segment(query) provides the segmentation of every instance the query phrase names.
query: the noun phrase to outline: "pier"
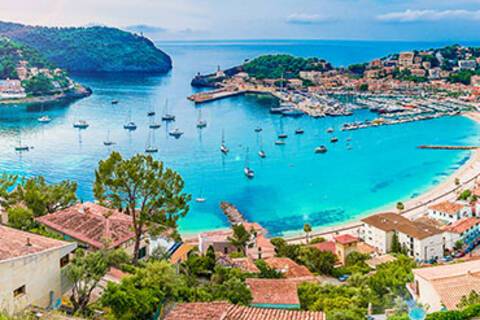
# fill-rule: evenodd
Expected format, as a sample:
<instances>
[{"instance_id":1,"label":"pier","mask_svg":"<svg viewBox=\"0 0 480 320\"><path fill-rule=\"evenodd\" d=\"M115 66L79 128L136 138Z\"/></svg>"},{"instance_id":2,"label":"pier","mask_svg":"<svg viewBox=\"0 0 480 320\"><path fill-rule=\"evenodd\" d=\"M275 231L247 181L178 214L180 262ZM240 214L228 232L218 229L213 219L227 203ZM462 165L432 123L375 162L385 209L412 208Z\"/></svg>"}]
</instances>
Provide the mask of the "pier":
<instances>
[{"instance_id":1,"label":"pier","mask_svg":"<svg viewBox=\"0 0 480 320\"><path fill-rule=\"evenodd\" d=\"M247 222L240 211L232 204L228 202L224 201L222 202L221 202L220 206L226 216L232 225L235 225Z\"/></svg>"},{"instance_id":2,"label":"pier","mask_svg":"<svg viewBox=\"0 0 480 320\"><path fill-rule=\"evenodd\" d=\"M457 146L439 145L422 145L417 147L420 149L424 149L443 150L475 150L480 148L480 146Z\"/></svg>"}]
</instances>

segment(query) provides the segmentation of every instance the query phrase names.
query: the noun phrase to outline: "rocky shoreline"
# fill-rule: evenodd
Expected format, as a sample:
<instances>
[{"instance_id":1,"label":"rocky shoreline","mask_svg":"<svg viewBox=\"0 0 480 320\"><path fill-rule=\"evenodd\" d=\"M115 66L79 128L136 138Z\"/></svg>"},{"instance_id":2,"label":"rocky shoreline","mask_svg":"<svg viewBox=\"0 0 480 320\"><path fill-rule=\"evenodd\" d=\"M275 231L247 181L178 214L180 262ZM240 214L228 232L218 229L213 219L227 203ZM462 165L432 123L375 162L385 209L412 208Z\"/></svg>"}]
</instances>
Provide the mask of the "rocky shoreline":
<instances>
[{"instance_id":1,"label":"rocky shoreline","mask_svg":"<svg viewBox=\"0 0 480 320\"><path fill-rule=\"evenodd\" d=\"M27 105L44 104L53 103L68 102L76 100L90 96L92 94L92 90L88 87L77 84L74 88L68 91L60 93L49 95L35 96L23 98L9 99L0 100L0 106L13 105Z\"/></svg>"}]
</instances>

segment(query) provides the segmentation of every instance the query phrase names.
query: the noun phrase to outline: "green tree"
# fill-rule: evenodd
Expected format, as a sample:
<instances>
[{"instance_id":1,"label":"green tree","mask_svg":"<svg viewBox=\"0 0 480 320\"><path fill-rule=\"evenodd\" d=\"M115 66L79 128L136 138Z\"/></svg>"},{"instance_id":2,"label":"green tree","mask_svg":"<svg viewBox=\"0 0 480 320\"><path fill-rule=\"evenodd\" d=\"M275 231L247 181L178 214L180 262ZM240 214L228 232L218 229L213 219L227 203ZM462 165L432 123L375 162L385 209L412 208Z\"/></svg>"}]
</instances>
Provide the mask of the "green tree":
<instances>
[{"instance_id":1,"label":"green tree","mask_svg":"<svg viewBox=\"0 0 480 320\"><path fill-rule=\"evenodd\" d=\"M228 239L231 244L236 247L238 251L243 252L245 255L246 250L246 246L247 246L251 238L251 234L246 230L243 224L232 225L233 234L231 238L230 236Z\"/></svg>"},{"instance_id":2,"label":"green tree","mask_svg":"<svg viewBox=\"0 0 480 320\"><path fill-rule=\"evenodd\" d=\"M457 306L457 308L462 309L474 305L479 305L480 303L480 296L477 292L472 290L467 296L463 296Z\"/></svg>"},{"instance_id":3,"label":"green tree","mask_svg":"<svg viewBox=\"0 0 480 320\"><path fill-rule=\"evenodd\" d=\"M40 95L51 94L54 89L54 87L52 83L52 80L45 75L43 74L37 74L29 79L22 82L23 87L24 87L26 92L35 96Z\"/></svg>"},{"instance_id":4,"label":"green tree","mask_svg":"<svg viewBox=\"0 0 480 320\"><path fill-rule=\"evenodd\" d=\"M465 190L463 190L460 194L457 199L460 200L466 201L467 200L470 198L471 198L472 194L471 190L467 189Z\"/></svg>"},{"instance_id":5,"label":"green tree","mask_svg":"<svg viewBox=\"0 0 480 320\"><path fill-rule=\"evenodd\" d=\"M391 251L394 253L400 253L402 251L401 244L400 245L398 234L395 232L394 231L392 238Z\"/></svg>"},{"instance_id":6,"label":"green tree","mask_svg":"<svg viewBox=\"0 0 480 320\"><path fill-rule=\"evenodd\" d=\"M5 173L3 173L0 177L0 206L7 208L9 207L12 201L12 196L11 192L13 188L16 184L18 180L18 176Z\"/></svg>"},{"instance_id":7,"label":"green tree","mask_svg":"<svg viewBox=\"0 0 480 320\"><path fill-rule=\"evenodd\" d=\"M67 267L65 271L66 276L73 285L70 300L73 306L74 313L86 314L88 305L93 291L98 285L99 282L108 270L108 263L103 252L99 251L92 253L87 253L81 249L76 251L74 259Z\"/></svg>"},{"instance_id":8,"label":"green tree","mask_svg":"<svg viewBox=\"0 0 480 320\"><path fill-rule=\"evenodd\" d=\"M457 240L454 244L454 249L457 250L461 250L463 248L464 244L463 240Z\"/></svg>"},{"instance_id":9,"label":"green tree","mask_svg":"<svg viewBox=\"0 0 480 320\"><path fill-rule=\"evenodd\" d=\"M21 230L28 231L33 227L34 223L34 216L32 210L27 208L21 207L11 207L7 209L8 219L8 224L12 227Z\"/></svg>"},{"instance_id":10,"label":"green tree","mask_svg":"<svg viewBox=\"0 0 480 320\"><path fill-rule=\"evenodd\" d=\"M34 216L38 217L43 215L67 208L75 204L78 200L76 195L77 187L77 183L68 180L62 181L58 183L48 184L43 176L39 176L23 180L12 193L12 197L17 203L21 203L33 211Z\"/></svg>"},{"instance_id":11,"label":"green tree","mask_svg":"<svg viewBox=\"0 0 480 320\"><path fill-rule=\"evenodd\" d=\"M146 231L157 233L169 228L176 228L178 219L185 216L189 209L188 203L191 196L183 192L184 182L180 175L169 168L165 168L163 163L155 160L149 155L138 154L129 159L123 159L119 152L113 152L108 159L100 161L98 168L95 173L94 193L96 198L103 205L121 210L132 217L135 239L133 259L133 263L137 263L141 238Z\"/></svg>"},{"instance_id":12,"label":"green tree","mask_svg":"<svg viewBox=\"0 0 480 320\"><path fill-rule=\"evenodd\" d=\"M303 227L303 229L305 233L306 239L306 243L309 243L309 236L312 231L312 228L310 224L306 223L305 223Z\"/></svg>"},{"instance_id":13,"label":"green tree","mask_svg":"<svg viewBox=\"0 0 480 320\"><path fill-rule=\"evenodd\" d=\"M262 259L255 260L255 264L260 271L258 277L261 278L276 279L283 278L283 274L272 268Z\"/></svg>"},{"instance_id":14,"label":"green tree","mask_svg":"<svg viewBox=\"0 0 480 320\"><path fill-rule=\"evenodd\" d=\"M134 274L123 279L120 284L109 283L101 299L101 304L111 309L115 319L123 320L138 319L152 319L154 313L161 309L163 305L170 301L175 301L178 297L178 293L185 285L179 276L175 273L175 269L166 261L156 261L147 263L144 268L137 268Z\"/></svg>"},{"instance_id":15,"label":"green tree","mask_svg":"<svg viewBox=\"0 0 480 320\"><path fill-rule=\"evenodd\" d=\"M333 253L329 252L324 252L312 247L301 247L299 251L298 262L304 265L312 272L324 274L330 274L333 272L336 261L336 257Z\"/></svg>"},{"instance_id":16,"label":"green tree","mask_svg":"<svg viewBox=\"0 0 480 320\"><path fill-rule=\"evenodd\" d=\"M405 204L404 206L403 202L397 202L396 207L399 212L403 211L405 208Z\"/></svg>"}]
</instances>

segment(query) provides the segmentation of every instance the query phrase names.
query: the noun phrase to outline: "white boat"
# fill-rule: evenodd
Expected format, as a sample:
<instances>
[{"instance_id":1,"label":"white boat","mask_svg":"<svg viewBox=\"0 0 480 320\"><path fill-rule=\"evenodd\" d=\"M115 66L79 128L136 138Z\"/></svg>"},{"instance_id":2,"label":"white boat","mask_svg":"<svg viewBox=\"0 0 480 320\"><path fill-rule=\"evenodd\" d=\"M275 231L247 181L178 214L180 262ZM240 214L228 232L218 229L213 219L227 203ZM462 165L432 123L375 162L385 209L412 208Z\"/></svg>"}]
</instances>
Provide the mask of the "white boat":
<instances>
[{"instance_id":1,"label":"white boat","mask_svg":"<svg viewBox=\"0 0 480 320\"><path fill-rule=\"evenodd\" d=\"M115 142L113 142L110 138L110 131L109 129L107 133L107 137L106 140L102 143L106 146L111 146L115 144Z\"/></svg>"},{"instance_id":2,"label":"white boat","mask_svg":"<svg viewBox=\"0 0 480 320\"><path fill-rule=\"evenodd\" d=\"M266 153L262 150L261 149L258 153L259 157L262 158L266 158Z\"/></svg>"},{"instance_id":3,"label":"white boat","mask_svg":"<svg viewBox=\"0 0 480 320\"><path fill-rule=\"evenodd\" d=\"M137 129L137 125L132 121L131 121L127 123L123 126L124 128L124 129L132 131Z\"/></svg>"},{"instance_id":4,"label":"white boat","mask_svg":"<svg viewBox=\"0 0 480 320\"><path fill-rule=\"evenodd\" d=\"M286 144L285 141L281 140L277 140L276 142L275 140L275 145L285 145Z\"/></svg>"},{"instance_id":5,"label":"white boat","mask_svg":"<svg viewBox=\"0 0 480 320\"><path fill-rule=\"evenodd\" d=\"M315 149L315 153L325 153L327 152L327 148L326 147L322 145L323 146L320 146L316 148Z\"/></svg>"},{"instance_id":6,"label":"white boat","mask_svg":"<svg viewBox=\"0 0 480 320\"><path fill-rule=\"evenodd\" d=\"M327 133L333 133L334 131L334 129L332 128L328 128L327 131Z\"/></svg>"},{"instance_id":7,"label":"white boat","mask_svg":"<svg viewBox=\"0 0 480 320\"><path fill-rule=\"evenodd\" d=\"M155 136L155 131L151 130L150 130L145 151L147 153L156 153L158 152L158 148L156 147Z\"/></svg>"},{"instance_id":8,"label":"white boat","mask_svg":"<svg viewBox=\"0 0 480 320\"><path fill-rule=\"evenodd\" d=\"M39 118L38 117L38 122L43 123L47 123L51 122L51 118L48 116L43 116Z\"/></svg>"},{"instance_id":9,"label":"white boat","mask_svg":"<svg viewBox=\"0 0 480 320\"><path fill-rule=\"evenodd\" d=\"M220 151L224 154L228 154L229 150L230 149L226 146L225 141L225 139L224 130L222 130L222 140L220 148Z\"/></svg>"},{"instance_id":10,"label":"white boat","mask_svg":"<svg viewBox=\"0 0 480 320\"><path fill-rule=\"evenodd\" d=\"M179 138L184 134L184 132L177 128L174 129L169 132L169 135L174 137L178 139Z\"/></svg>"},{"instance_id":11,"label":"white boat","mask_svg":"<svg viewBox=\"0 0 480 320\"><path fill-rule=\"evenodd\" d=\"M165 105L165 111L163 117L162 115L162 120L165 121L169 122L170 121L175 121L175 115L168 113L168 100L167 98Z\"/></svg>"},{"instance_id":12,"label":"white boat","mask_svg":"<svg viewBox=\"0 0 480 320\"><path fill-rule=\"evenodd\" d=\"M200 129L207 127L207 121L203 119L202 120L201 113L201 109L199 109L199 114L196 127Z\"/></svg>"},{"instance_id":13,"label":"white boat","mask_svg":"<svg viewBox=\"0 0 480 320\"><path fill-rule=\"evenodd\" d=\"M199 197L194 200L198 203L202 203L206 202L206 198L200 197Z\"/></svg>"},{"instance_id":14,"label":"white boat","mask_svg":"<svg viewBox=\"0 0 480 320\"><path fill-rule=\"evenodd\" d=\"M85 129L89 127L89 123L88 125L87 121L83 120L79 120L73 124L73 127L76 128L81 129Z\"/></svg>"},{"instance_id":15,"label":"white boat","mask_svg":"<svg viewBox=\"0 0 480 320\"><path fill-rule=\"evenodd\" d=\"M244 172L245 176L249 179L253 179L255 175L254 172L254 170L249 167L249 163L248 154L249 151L247 147L246 152L245 163Z\"/></svg>"}]
</instances>

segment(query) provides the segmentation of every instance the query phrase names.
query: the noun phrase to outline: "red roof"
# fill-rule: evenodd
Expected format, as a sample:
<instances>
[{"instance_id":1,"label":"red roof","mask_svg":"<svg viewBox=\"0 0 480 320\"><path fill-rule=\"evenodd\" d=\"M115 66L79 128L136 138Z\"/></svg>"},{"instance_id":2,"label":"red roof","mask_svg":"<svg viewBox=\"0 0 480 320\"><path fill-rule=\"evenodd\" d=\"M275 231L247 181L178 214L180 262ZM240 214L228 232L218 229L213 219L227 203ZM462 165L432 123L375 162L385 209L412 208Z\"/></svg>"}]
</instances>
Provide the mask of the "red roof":
<instances>
[{"instance_id":1,"label":"red roof","mask_svg":"<svg viewBox=\"0 0 480 320\"><path fill-rule=\"evenodd\" d=\"M344 234L337 236L334 238L336 242L341 243L339 244L346 245L352 243L358 242L358 238L352 235L348 234Z\"/></svg>"},{"instance_id":2,"label":"red roof","mask_svg":"<svg viewBox=\"0 0 480 320\"><path fill-rule=\"evenodd\" d=\"M335 242L333 241L325 241L318 243L309 245L309 246L317 249L323 252L330 252L335 255L336 255L336 249Z\"/></svg>"},{"instance_id":3,"label":"red roof","mask_svg":"<svg viewBox=\"0 0 480 320\"><path fill-rule=\"evenodd\" d=\"M272 257L265 259L265 261L269 267L274 269L280 272L287 278L306 277L313 276L313 274L309 271L307 267L298 264L294 261L289 258L285 257Z\"/></svg>"},{"instance_id":4,"label":"red roof","mask_svg":"<svg viewBox=\"0 0 480 320\"><path fill-rule=\"evenodd\" d=\"M297 292L297 284L295 281L291 281L287 279L267 279L250 278L246 279L246 285L250 288L252 295L252 304L284 305L298 305L300 304Z\"/></svg>"},{"instance_id":5,"label":"red roof","mask_svg":"<svg viewBox=\"0 0 480 320\"><path fill-rule=\"evenodd\" d=\"M459 234L464 232L476 225L480 224L480 219L475 217L468 217L470 218L466 218L459 220L452 224L447 226L444 231L448 231L453 233L457 233Z\"/></svg>"},{"instance_id":6,"label":"red roof","mask_svg":"<svg viewBox=\"0 0 480 320\"><path fill-rule=\"evenodd\" d=\"M197 303L184 303L176 304L166 315L165 320L325 320L323 312L317 312L293 310L249 307L239 305L235 305L224 302L201 302Z\"/></svg>"},{"instance_id":7,"label":"red roof","mask_svg":"<svg viewBox=\"0 0 480 320\"><path fill-rule=\"evenodd\" d=\"M133 230L133 223L131 217L116 210L107 208L93 203L88 202L83 204L80 203L61 211L60 211L37 218L38 222L56 231L69 236L76 240L87 244L97 249L108 248L114 248L135 237Z\"/></svg>"},{"instance_id":8,"label":"red roof","mask_svg":"<svg viewBox=\"0 0 480 320\"><path fill-rule=\"evenodd\" d=\"M76 244L57 240L26 232L0 225L0 261L26 256L35 254L54 249L71 246L71 250L75 250Z\"/></svg>"}]
</instances>

